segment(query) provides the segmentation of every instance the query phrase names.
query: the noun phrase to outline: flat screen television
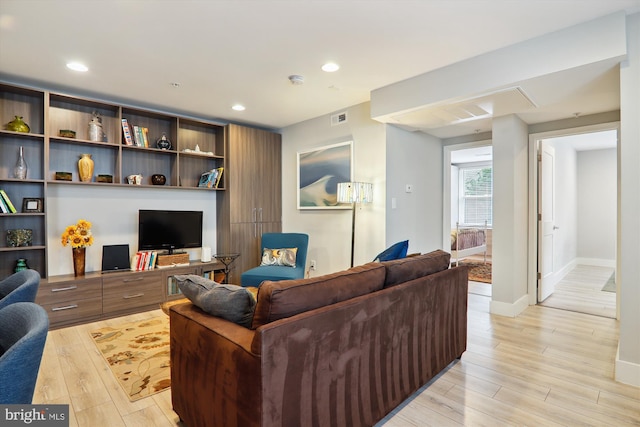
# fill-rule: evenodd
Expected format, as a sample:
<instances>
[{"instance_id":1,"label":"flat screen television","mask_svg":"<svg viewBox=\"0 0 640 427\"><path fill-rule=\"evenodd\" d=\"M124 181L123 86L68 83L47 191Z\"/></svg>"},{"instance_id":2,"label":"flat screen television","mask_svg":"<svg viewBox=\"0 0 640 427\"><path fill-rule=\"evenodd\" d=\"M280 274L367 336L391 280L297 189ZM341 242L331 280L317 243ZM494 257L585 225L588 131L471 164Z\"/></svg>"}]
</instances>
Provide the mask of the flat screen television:
<instances>
[{"instance_id":1,"label":"flat screen television","mask_svg":"<svg viewBox=\"0 0 640 427\"><path fill-rule=\"evenodd\" d=\"M169 254L177 249L202 247L203 211L182 211L160 210L139 210L138 235L138 250L167 250Z\"/></svg>"}]
</instances>

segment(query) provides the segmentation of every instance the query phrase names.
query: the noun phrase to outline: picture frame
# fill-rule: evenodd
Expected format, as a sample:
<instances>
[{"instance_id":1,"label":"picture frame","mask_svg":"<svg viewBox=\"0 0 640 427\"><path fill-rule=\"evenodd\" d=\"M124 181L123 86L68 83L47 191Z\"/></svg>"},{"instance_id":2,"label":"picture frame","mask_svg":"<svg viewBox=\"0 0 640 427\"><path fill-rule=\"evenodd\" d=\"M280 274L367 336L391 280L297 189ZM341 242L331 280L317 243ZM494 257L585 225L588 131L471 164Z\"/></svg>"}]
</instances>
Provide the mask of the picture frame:
<instances>
[{"instance_id":1,"label":"picture frame","mask_svg":"<svg viewBox=\"0 0 640 427\"><path fill-rule=\"evenodd\" d=\"M44 209L43 198L23 198L22 213L42 213Z\"/></svg>"},{"instance_id":2,"label":"picture frame","mask_svg":"<svg viewBox=\"0 0 640 427\"><path fill-rule=\"evenodd\" d=\"M337 203L337 183L352 181L353 171L353 141L346 141L298 152L297 155L297 206L299 210L312 209L351 209L351 204Z\"/></svg>"}]
</instances>

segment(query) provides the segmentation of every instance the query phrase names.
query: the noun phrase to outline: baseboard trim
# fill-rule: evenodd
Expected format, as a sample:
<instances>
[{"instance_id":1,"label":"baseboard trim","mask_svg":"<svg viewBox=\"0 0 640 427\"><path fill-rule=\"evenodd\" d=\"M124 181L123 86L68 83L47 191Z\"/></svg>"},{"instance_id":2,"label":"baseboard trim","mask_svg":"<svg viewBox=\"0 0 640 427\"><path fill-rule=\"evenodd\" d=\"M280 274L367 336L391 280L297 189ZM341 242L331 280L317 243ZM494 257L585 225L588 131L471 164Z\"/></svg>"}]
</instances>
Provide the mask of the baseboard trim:
<instances>
[{"instance_id":1,"label":"baseboard trim","mask_svg":"<svg viewBox=\"0 0 640 427\"><path fill-rule=\"evenodd\" d=\"M626 361L620 360L619 355L619 344L618 349L616 353L615 364L615 380L619 382L634 386L636 387L640 387L640 364L630 362Z\"/></svg>"},{"instance_id":2,"label":"baseboard trim","mask_svg":"<svg viewBox=\"0 0 640 427\"><path fill-rule=\"evenodd\" d=\"M616 268L616 260L588 258L576 258L574 261L576 264L594 266Z\"/></svg>"},{"instance_id":3,"label":"baseboard trim","mask_svg":"<svg viewBox=\"0 0 640 427\"><path fill-rule=\"evenodd\" d=\"M490 301L490 313L493 314L509 317L516 317L528 307L528 303L529 295L524 295L513 303L507 303L499 301Z\"/></svg>"}]
</instances>

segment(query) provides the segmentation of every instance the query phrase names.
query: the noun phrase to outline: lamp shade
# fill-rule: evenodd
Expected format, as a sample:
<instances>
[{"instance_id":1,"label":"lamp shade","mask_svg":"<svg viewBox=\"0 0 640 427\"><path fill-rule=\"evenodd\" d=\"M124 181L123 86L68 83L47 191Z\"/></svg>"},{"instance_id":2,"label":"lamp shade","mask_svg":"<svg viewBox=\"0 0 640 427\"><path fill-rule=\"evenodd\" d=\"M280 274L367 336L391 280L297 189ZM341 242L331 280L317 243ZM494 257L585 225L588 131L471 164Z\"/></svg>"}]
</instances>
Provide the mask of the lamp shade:
<instances>
[{"instance_id":1,"label":"lamp shade","mask_svg":"<svg viewBox=\"0 0 640 427\"><path fill-rule=\"evenodd\" d=\"M373 200L373 189L371 183L357 182L345 182L337 184L337 201L340 203L371 203Z\"/></svg>"}]
</instances>

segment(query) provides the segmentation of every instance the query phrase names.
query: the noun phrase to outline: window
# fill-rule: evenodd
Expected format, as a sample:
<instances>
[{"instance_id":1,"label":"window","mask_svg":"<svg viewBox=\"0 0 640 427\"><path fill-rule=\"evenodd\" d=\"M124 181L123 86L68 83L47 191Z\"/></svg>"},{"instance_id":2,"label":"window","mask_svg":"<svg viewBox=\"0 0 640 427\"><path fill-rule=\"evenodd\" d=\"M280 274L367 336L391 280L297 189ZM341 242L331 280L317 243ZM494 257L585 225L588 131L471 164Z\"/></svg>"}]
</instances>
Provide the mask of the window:
<instances>
[{"instance_id":1,"label":"window","mask_svg":"<svg viewBox=\"0 0 640 427\"><path fill-rule=\"evenodd\" d=\"M484 224L485 220L488 226L492 226L492 194L493 186L492 165L485 165L483 166L460 167L460 182L459 220L461 224L474 225Z\"/></svg>"}]
</instances>

